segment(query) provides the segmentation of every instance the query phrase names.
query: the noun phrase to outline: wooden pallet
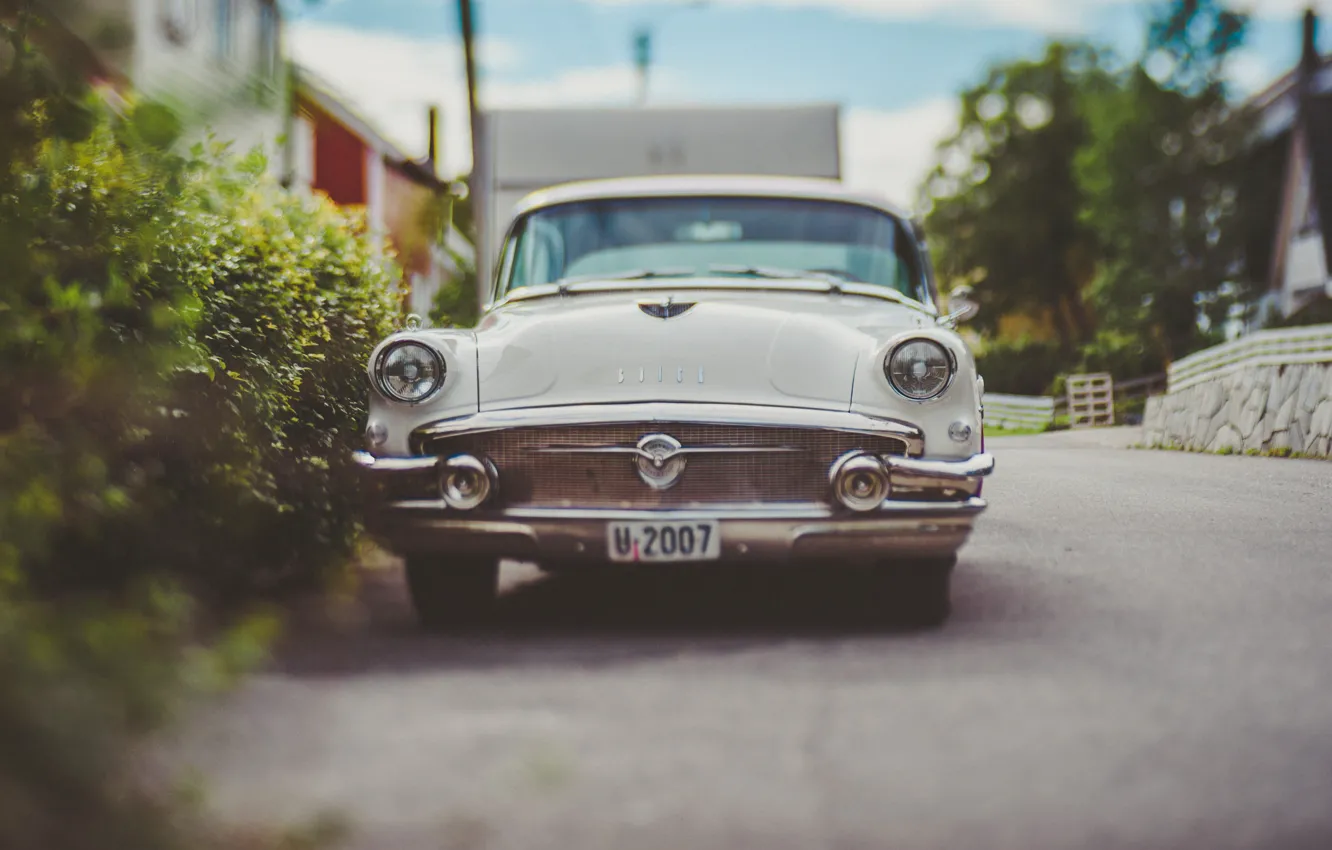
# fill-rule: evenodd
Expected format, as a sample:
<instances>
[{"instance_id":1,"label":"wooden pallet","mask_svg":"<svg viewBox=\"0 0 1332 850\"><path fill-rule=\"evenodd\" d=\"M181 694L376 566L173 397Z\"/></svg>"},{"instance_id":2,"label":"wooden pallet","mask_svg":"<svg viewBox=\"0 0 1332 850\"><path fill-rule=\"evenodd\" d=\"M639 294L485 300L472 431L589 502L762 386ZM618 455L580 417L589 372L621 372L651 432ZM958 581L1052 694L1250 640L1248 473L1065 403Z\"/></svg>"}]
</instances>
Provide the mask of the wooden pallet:
<instances>
[{"instance_id":1,"label":"wooden pallet","mask_svg":"<svg viewBox=\"0 0 1332 850\"><path fill-rule=\"evenodd\" d=\"M1115 424L1114 405L1114 387L1112 375L1108 373L1089 374L1068 376L1066 380L1070 429L1110 426Z\"/></svg>"}]
</instances>

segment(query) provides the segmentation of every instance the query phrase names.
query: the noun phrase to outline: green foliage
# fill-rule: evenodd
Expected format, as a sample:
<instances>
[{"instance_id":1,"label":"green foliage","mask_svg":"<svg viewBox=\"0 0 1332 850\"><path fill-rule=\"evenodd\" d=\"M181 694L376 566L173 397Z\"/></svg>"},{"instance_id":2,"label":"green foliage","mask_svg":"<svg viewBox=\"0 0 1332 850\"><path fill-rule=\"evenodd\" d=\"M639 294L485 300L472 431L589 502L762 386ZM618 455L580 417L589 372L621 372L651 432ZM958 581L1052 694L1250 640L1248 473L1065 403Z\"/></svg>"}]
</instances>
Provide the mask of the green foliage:
<instances>
[{"instance_id":1,"label":"green foliage","mask_svg":"<svg viewBox=\"0 0 1332 850\"><path fill-rule=\"evenodd\" d=\"M1078 214L1085 204L1084 189L1076 180L1075 161L1089 134L1079 98L1103 76L1096 53L1088 46L1052 43L1041 60L1013 62L991 68L983 84L962 93L960 131L941 146L940 163L926 186L933 207L926 220L944 289L960 283L971 284L982 307L977 326L992 331L1002 314L1051 310L1065 352L1090 334L1090 322L1082 303L1081 289L1090 274L1096 250L1095 234L1082 224Z\"/></svg>"},{"instance_id":2,"label":"green foliage","mask_svg":"<svg viewBox=\"0 0 1332 850\"><path fill-rule=\"evenodd\" d=\"M193 605L179 587L242 599L283 579L315 579L349 549L356 529L356 487L347 457L363 419L365 355L389 327L394 311L387 270L355 222L321 201L285 194L264 176L261 160L226 161L216 151L168 152L179 128L168 113L150 103L117 118L56 73L25 37L30 18L2 31L15 56L0 80L0 431L0 817L0 848L204 848L236 843L202 830L197 814L131 768L142 737L169 722L189 694L210 694L262 659L275 621L260 618L199 644ZM288 841L294 848L326 835L318 831Z\"/></svg>"},{"instance_id":3,"label":"green foliage","mask_svg":"<svg viewBox=\"0 0 1332 850\"><path fill-rule=\"evenodd\" d=\"M455 199L452 205L452 218L453 226L475 244L476 238L476 233L474 217L474 208L470 192L471 174L458 180L469 189L466 197Z\"/></svg>"},{"instance_id":4,"label":"green foliage","mask_svg":"<svg viewBox=\"0 0 1332 850\"><path fill-rule=\"evenodd\" d=\"M45 142L20 186L0 199L0 249L10 270L0 312L0 410L0 480L23 499L0 503L0 530L12 524L30 571L49 583L117 582L140 572L173 571L209 589L244 593L286 577L312 578L347 552L356 531L357 484L348 456L364 416L363 358L391 326L390 274L356 223L322 201L289 196L260 174L264 163L253 158L233 168L215 158L179 159L135 143L132 121L118 130L105 123L85 142ZM42 505L50 524L33 524L31 514Z\"/></svg>"},{"instance_id":5,"label":"green foliage","mask_svg":"<svg viewBox=\"0 0 1332 850\"><path fill-rule=\"evenodd\" d=\"M1079 174L1091 191L1083 218L1101 234L1106 259L1093 291L1108 324L1152 339L1164 358L1178 357L1213 341L1198 326L1199 306L1206 294L1219 288L1243 262L1247 246L1237 200L1245 165L1239 155L1246 136L1243 120L1230 114L1222 72L1227 53L1241 42L1245 21L1211 0L1184 0L1161 7L1151 26L1144 60L1129 71L1121 85L1088 98L1094 140L1079 156Z\"/></svg>"},{"instance_id":6,"label":"green foliage","mask_svg":"<svg viewBox=\"0 0 1332 850\"><path fill-rule=\"evenodd\" d=\"M455 252L450 252L454 261L462 271L460 275L447 279L436 294L429 317L431 324L437 327L473 327L479 318L477 295L476 269Z\"/></svg>"},{"instance_id":7,"label":"green foliage","mask_svg":"<svg viewBox=\"0 0 1332 850\"><path fill-rule=\"evenodd\" d=\"M1160 358L1160 352L1146 339L1134 334L1111 330L1102 330L1079 350L1078 357L1069 372L1074 373L1108 372L1118 381L1126 381L1159 374L1165 371L1166 363Z\"/></svg>"},{"instance_id":8,"label":"green foliage","mask_svg":"<svg viewBox=\"0 0 1332 850\"><path fill-rule=\"evenodd\" d=\"M189 599L162 587L147 588L133 597L132 604L117 606L93 605L54 607L21 596L11 587L0 599L0 797L1 847L80 850L104 847L172 850L200 846L199 836L207 834L197 812L181 804L175 793L147 781L129 768L146 735L172 723L189 699L229 687L239 672L249 669L272 637L273 619L259 617L236 628L209 651L187 649L182 637L190 619Z\"/></svg>"},{"instance_id":9,"label":"green foliage","mask_svg":"<svg viewBox=\"0 0 1332 850\"><path fill-rule=\"evenodd\" d=\"M992 333L1005 313L1050 314L1067 357L1098 360L1105 354L1097 330L1146 342L1154 352L1131 357L1164 362L1214 342L1216 328L1248 298L1248 284L1264 275L1262 244L1271 231L1272 176L1281 159L1269 150L1258 151L1263 166L1255 172L1246 118L1232 113L1223 73L1230 54L1242 43L1248 21L1216 0L1170 0L1152 6L1142 56L1121 70L1113 54L1094 45L1051 43L1042 59L994 65L980 85L961 94L961 131L941 147L938 167L926 185L930 229L943 284L972 283L985 311L976 324Z\"/></svg>"},{"instance_id":10,"label":"green foliage","mask_svg":"<svg viewBox=\"0 0 1332 850\"><path fill-rule=\"evenodd\" d=\"M290 195L258 175L264 164L255 158L233 173L216 165L204 166L195 184L200 228L208 237L196 261L212 274L199 295L202 308L194 340L205 351L207 370L179 370L173 382L178 413L172 421L171 445L192 447L189 455L171 455L171 472L193 526L189 556L223 582L267 583L287 577L313 578L345 555L354 539L359 495L349 451L358 444L365 403L364 363L372 346L390 331L396 308L391 293L391 270L367 240L363 220L350 218L323 200Z\"/></svg>"},{"instance_id":11,"label":"green foliage","mask_svg":"<svg viewBox=\"0 0 1332 850\"><path fill-rule=\"evenodd\" d=\"M174 206L180 174L153 168L153 154L131 150L105 122L82 142L50 138L33 149L31 159L0 196L0 265L6 269L0 296L0 495L0 569L24 569L45 579L65 560L61 553L84 547L93 552L116 527L146 526L161 489L144 464L149 437L161 429L170 396L169 377L174 371L201 365L201 353L191 340L191 328L198 318L206 271L195 259L203 236ZM51 121L35 108L31 120L41 130ZM90 577L98 575L101 565L84 564L79 568Z\"/></svg>"},{"instance_id":12,"label":"green foliage","mask_svg":"<svg viewBox=\"0 0 1332 850\"><path fill-rule=\"evenodd\" d=\"M1112 331L1101 331L1072 354L1064 353L1057 343L1024 339L987 343L976 354L978 370L984 378L987 392L1027 395L1061 395L1064 391L1063 378L1069 374L1108 372L1119 382L1164 372L1164 363L1149 342L1133 335Z\"/></svg>"},{"instance_id":13,"label":"green foliage","mask_svg":"<svg viewBox=\"0 0 1332 850\"><path fill-rule=\"evenodd\" d=\"M986 392L1023 395L1048 395L1056 378L1069 364L1057 343L1022 339L1011 342L989 343L976 353L977 369L984 378Z\"/></svg>"}]
</instances>

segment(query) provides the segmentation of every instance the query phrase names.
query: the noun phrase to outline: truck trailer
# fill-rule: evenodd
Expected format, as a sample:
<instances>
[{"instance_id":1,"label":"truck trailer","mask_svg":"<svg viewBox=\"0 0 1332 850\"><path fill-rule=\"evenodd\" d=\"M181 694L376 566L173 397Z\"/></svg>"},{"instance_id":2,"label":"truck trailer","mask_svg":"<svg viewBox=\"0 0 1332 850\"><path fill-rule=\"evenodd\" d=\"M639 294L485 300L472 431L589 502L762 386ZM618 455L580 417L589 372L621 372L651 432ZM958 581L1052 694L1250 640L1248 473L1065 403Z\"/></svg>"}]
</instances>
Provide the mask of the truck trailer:
<instances>
[{"instance_id":1,"label":"truck trailer","mask_svg":"<svg viewBox=\"0 0 1332 850\"><path fill-rule=\"evenodd\" d=\"M480 304L486 304L496 261L512 209L525 194L553 185L582 180L662 174L724 174L781 175L841 180L839 108L836 104L800 104L793 105L495 110L483 112L478 123L477 161L471 186L477 232L477 267Z\"/></svg>"}]
</instances>

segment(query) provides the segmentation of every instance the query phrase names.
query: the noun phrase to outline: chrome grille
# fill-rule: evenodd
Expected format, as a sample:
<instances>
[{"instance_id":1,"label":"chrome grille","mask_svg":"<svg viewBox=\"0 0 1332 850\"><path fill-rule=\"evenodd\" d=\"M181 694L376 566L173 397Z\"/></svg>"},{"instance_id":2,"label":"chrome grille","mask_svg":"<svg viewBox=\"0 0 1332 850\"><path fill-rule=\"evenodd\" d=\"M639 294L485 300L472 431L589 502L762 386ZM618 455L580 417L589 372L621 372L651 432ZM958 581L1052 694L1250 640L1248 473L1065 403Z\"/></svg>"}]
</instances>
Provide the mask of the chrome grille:
<instances>
[{"instance_id":1,"label":"chrome grille","mask_svg":"<svg viewBox=\"0 0 1332 850\"><path fill-rule=\"evenodd\" d=\"M827 494L827 471L835 459L856 448L882 454L905 455L906 443L894 437L825 430L657 422L582 426L524 427L435 439L425 447L430 454L470 453L489 457L499 470L501 499L509 505L588 507L684 507L717 503L825 501ZM797 451L756 453L690 454L679 483L667 490L652 490L638 477L633 454L549 453L540 450L551 447L634 447L643 436L654 433L670 434L686 447L723 446L732 448L787 447Z\"/></svg>"}]
</instances>

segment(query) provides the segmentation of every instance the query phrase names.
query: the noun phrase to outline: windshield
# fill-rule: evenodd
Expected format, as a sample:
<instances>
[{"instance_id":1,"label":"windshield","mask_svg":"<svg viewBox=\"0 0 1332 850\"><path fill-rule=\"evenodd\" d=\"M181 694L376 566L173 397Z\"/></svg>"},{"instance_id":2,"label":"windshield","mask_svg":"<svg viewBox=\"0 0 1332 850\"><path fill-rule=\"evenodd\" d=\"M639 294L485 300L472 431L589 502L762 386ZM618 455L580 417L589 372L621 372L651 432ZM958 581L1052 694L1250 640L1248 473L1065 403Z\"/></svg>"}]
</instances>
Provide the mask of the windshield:
<instances>
[{"instance_id":1,"label":"windshield","mask_svg":"<svg viewBox=\"0 0 1332 850\"><path fill-rule=\"evenodd\" d=\"M928 301L916 246L901 222L887 213L860 205L821 200L751 197L663 197L600 199L564 204L536 211L519 221L504 251L499 293L574 278L716 273L722 267L751 269L757 277L765 270L818 272L819 276L886 287L913 299Z\"/></svg>"}]
</instances>

